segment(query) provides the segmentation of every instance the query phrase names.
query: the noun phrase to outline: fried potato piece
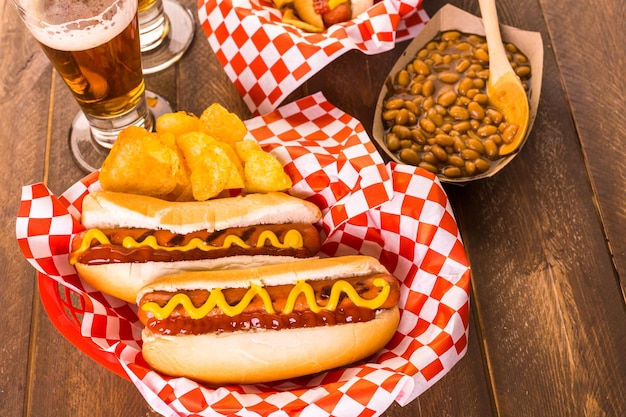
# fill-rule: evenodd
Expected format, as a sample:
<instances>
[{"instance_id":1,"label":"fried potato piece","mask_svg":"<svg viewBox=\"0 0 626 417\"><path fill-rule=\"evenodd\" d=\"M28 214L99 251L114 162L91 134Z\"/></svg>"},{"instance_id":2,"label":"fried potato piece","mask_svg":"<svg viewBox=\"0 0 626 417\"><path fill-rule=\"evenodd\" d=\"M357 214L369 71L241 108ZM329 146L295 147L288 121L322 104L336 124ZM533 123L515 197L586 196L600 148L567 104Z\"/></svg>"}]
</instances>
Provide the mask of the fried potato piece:
<instances>
[{"instance_id":1,"label":"fried potato piece","mask_svg":"<svg viewBox=\"0 0 626 417\"><path fill-rule=\"evenodd\" d=\"M225 188L228 189L240 189L244 188L244 168L242 163L233 147L226 143L219 141L217 141L212 145L220 148L227 156L234 167L231 171L230 176Z\"/></svg>"},{"instance_id":2,"label":"fried potato piece","mask_svg":"<svg viewBox=\"0 0 626 417\"><path fill-rule=\"evenodd\" d=\"M204 133L198 132L191 132L179 136L176 141L189 168L192 194L195 200L202 201L218 196L223 190L244 187L243 169L234 150L228 145Z\"/></svg>"},{"instance_id":3,"label":"fried potato piece","mask_svg":"<svg viewBox=\"0 0 626 417\"><path fill-rule=\"evenodd\" d=\"M219 104L215 103L205 109L200 118L200 131L221 141L231 144L243 140L247 132L247 128L241 119L235 114L230 112Z\"/></svg>"},{"instance_id":4,"label":"fried potato piece","mask_svg":"<svg viewBox=\"0 0 626 417\"><path fill-rule=\"evenodd\" d=\"M133 126L122 131L102 165L99 177L101 185L105 190L146 195L161 198L165 198L179 186L184 174L181 170L181 163L176 149L171 146L172 139L156 133L149 133L145 129Z\"/></svg>"},{"instance_id":5,"label":"fried potato piece","mask_svg":"<svg viewBox=\"0 0 626 417\"><path fill-rule=\"evenodd\" d=\"M249 139L238 142L234 144L234 148L236 151L240 159L245 162L249 158L250 154L256 151L263 151L260 145L254 140Z\"/></svg>"},{"instance_id":6,"label":"fried potato piece","mask_svg":"<svg viewBox=\"0 0 626 417\"><path fill-rule=\"evenodd\" d=\"M193 114L182 111L171 113L167 113L160 116L156 119L156 131L160 133L172 133L176 138L182 134L190 132L199 131L200 122L198 117Z\"/></svg>"},{"instance_id":7,"label":"fried potato piece","mask_svg":"<svg viewBox=\"0 0 626 417\"><path fill-rule=\"evenodd\" d=\"M265 152L255 140L243 140L235 144L235 148L239 156L244 163L245 192L260 192L283 191L289 189L293 185L290 177L286 174L282 165L272 154Z\"/></svg>"},{"instance_id":8,"label":"fried potato piece","mask_svg":"<svg viewBox=\"0 0 626 417\"><path fill-rule=\"evenodd\" d=\"M263 151L251 150L248 154L244 164L245 187L244 190L249 193L256 192L261 193L265 193L273 191L284 191L292 187L292 182L289 176L285 172L280 162L272 155Z\"/></svg>"}]
</instances>

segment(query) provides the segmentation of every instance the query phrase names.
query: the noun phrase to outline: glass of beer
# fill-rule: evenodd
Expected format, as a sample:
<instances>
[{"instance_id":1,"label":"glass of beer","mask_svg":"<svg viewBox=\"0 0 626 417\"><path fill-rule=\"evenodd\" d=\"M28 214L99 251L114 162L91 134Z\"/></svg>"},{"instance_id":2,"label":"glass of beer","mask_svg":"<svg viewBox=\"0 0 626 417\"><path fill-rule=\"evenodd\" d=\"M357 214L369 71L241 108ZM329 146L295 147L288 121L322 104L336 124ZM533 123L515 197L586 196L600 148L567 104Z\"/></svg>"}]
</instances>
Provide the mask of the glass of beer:
<instances>
[{"instance_id":1,"label":"glass of beer","mask_svg":"<svg viewBox=\"0 0 626 417\"><path fill-rule=\"evenodd\" d=\"M151 74L167 68L180 59L191 43L194 34L195 24L193 13L175 0L138 0L138 9L143 70L144 74Z\"/></svg>"},{"instance_id":2,"label":"glass of beer","mask_svg":"<svg viewBox=\"0 0 626 417\"><path fill-rule=\"evenodd\" d=\"M144 127L148 130L153 129L154 118L147 104L141 58L137 11L138 5L137 0L12 0L20 16L74 96L81 110L70 128L70 146L73 155L80 166L88 172L97 169L116 139L120 131L131 125Z\"/></svg>"}]
</instances>

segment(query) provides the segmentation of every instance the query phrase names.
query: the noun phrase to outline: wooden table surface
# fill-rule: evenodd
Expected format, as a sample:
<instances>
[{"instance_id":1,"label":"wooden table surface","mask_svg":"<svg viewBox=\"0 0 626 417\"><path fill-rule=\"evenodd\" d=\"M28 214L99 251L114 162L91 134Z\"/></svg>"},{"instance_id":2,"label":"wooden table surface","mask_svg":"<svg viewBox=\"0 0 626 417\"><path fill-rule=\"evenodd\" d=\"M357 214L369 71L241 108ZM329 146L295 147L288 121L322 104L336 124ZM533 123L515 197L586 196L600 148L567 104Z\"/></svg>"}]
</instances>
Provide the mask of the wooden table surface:
<instances>
[{"instance_id":1,"label":"wooden table surface","mask_svg":"<svg viewBox=\"0 0 626 417\"><path fill-rule=\"evenodd\" d=\"M626 115L626 54L623 42L626 25L624 2L609 0L499 0L498 9L502 23L542 33L545 53L541 100L534 128L520 156L494 177L463 187L445 186L459 224L472 269L470 338L467 354L444 378L407 406L392 405L385 416L626 416ZM23 258L14 239L15 219L22 185L44 181L53 192L61 192L85 175L73 162L68 151L67 129L78 107L36 43L18 19L8 0L0 0L0 179L1 224L9 236L0 243L3 288L0 294L2 331L0 335L0 416L154 416L134 385L93 362L62 337L52 325L40 303L34 271ZM245 119L251 114L221 68L199 27L193 45L180 63L160 73L146 77L148 88L166 97L177 108L197 113L216 100ZM285 102L320 91L336 106L357 118L371 132L375 102L383 79L408 43L404 42L389 52L369 57L357 51L346 53L295 91ZM450 2L476 15L480 14L476 0L456 0ZM446 2L437 0L424 0L424 7L431 16ZM193 0L183 0L191 8L196 8Z\"/></svg>"}]
</instances>

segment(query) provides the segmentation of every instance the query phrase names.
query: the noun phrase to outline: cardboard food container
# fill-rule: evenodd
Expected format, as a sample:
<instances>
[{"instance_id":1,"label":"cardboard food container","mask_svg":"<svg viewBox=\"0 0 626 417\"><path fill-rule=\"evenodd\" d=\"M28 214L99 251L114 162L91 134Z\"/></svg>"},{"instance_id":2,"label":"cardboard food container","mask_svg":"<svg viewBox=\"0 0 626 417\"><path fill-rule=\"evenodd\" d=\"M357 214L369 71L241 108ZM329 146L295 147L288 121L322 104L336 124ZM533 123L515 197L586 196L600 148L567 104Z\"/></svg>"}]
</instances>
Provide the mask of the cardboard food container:
<instances>
[{"instance_id":1,"label":"cardboard food container","mask_svg":"<svg viewBox=\"0 0 626 417\"><path fill-rule=\"evenodd\" d=\"M382 118L383 106L388 96L388 86L389 80L415 58L417 52L440 33L450 30L456 30L464 33L481 35L485 35L482 19L451 5L445 5L435 14L426 26L415 39L411 42L393 67L381 89L376 106L372 135L379 146L392 161L403 163L396 155L387 148L385 140L385 129ZM543 69L543 45L540 33L521 30L505 25L500 25L501 34L503 41L515 44L528 58L532 69L532 75L530 79L529 100L529 125L526 135L517 151L492 163L490 168L485 172L470 177L456 178L449 178L443 175L438 175L440 181L448 183L462 184L472 181L493 176L503 168L520 152L530 133L537 113L541 89Z\"/></svg>"},{"instance_id":2,"label":"cardboard food container","mask_svg":"<svg viewBox=\"0 0 626 417\"><path fill-rule=\"evenodd\" d=\"M68 260L71 238L84 229L80 223L81 202L85 195L99 189L98 172L92 173L57 197L42 184L24 186L16 224L17 239L24 256L39 271L39 287L43 306L58 331L98 363L133 382L151 408L165 416L283 416L292 415L339 416L380 415L395 401L401 405L407 404L443 377L466 353L468 342L470 269L458 228L445 192L435 176L410 166L391 163L385 164L359 122L334 106L319 93L285 106L267 115L246 121L250 136L281 161L294 183L290 193L313 202L321 208L323 217L318 225L323 241L321 257L363 253L375 257L401 282L401 320L396 333L384 349L366 360L345 367L291 380L262 384L210 388L189 379L168 377L151 370L141 356L141 325L136 316L136 306L94 290L81 280Z\"/></svg>"},{"instance_id":3,"label":"cardboard food container","mask_svg":"<svg viewBox=\"0 0 626 417\"><path fill-rule=\"evenodd\" d=\"M262 114L275 110L288 95L312 76L338 57L351 50L356 49L371 55L391 50L397 42L415 37L429 19L421 5L422 0L380 0L362 14L347 22L331 26L322 33L308 33L291 25L283 23L281 11L273 7L271 0L198 0L198 18L209 43L224 70L253 114Z\"/></svg>"}]
</instances>

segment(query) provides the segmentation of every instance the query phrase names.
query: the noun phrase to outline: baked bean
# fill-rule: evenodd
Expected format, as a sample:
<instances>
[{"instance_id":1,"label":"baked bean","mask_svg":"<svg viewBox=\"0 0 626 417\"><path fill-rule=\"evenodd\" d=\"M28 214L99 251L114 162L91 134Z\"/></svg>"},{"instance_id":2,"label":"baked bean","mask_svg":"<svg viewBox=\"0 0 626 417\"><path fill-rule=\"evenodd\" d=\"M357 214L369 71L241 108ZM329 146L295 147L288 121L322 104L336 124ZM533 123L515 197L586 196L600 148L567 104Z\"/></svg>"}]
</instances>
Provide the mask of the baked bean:
<instances>
[{"instance_id":1,"label":"baked bean","mask_svg":"<svg viewBox=\"0 0 626 417\"><path fill-rule=\"evenodd\" d=\"M514 44L510 43L505 43L505 50L511 53L517 53L518 51L517 47Z\"/></svg>"},{"instance_id":2,"label":"baked bean","mask_svg":"<svg viewBox=\"0 0 626 417\"><path fill-rule=\"evenodd\" d=\"M467 148L465 141L458 137L455 137L455 142L453 146L454 150L456 153L460 153Z\"/></svg>"},{"instance_id":3,"label":"baked bean","mask_svg":"<svg viewBox=\"0 0 626 417\"><path fill-rule=\"evenodd\" d=\"M426 162L420 162L418 166L423 169L425 169L435 174L437 174L440 172L439 167L433 164Z\"/></svg>"},{"instance_id":4,"label":"baked bean","mask_svg":"<svg viewBox=\"0 0 626 417\"><path fill-rule=\"evenodd\" d=\"M411 129L411 134L413 142L414 142L423 146L426 142L427 144L426 137L423 132L419 129Z\"/></svg>"},{"instance_id":5,"label":"baked bean","mask_svg":"<svg viewBox=\"0 0 626 417\"><path fill-rule=\"evenodd\" d=\"M470 177L488 171L492 165L500 159L499 148L513 139L518 127L507 122L501 112L490 105L486 90L486 81L489 76L489 61L487 45L484 36L462 33L458 31L445 31L421 48L404 68L397 72L389 89L390 96L384 101L381 117L385 126L385 144L402 162L418 166L448 178ZM526 90L532 73L528 58L512 44L506 44L507 57Z\"/></svg>"},{"instance_id":6,"label":"baked bean","mask_svg":"<svg viewBox=\"0 0 626 417\"><path fill-rule=\"evenodd\" d=\"M457 94L453 91L447 91L438 96L437 103L444 107L448 107L453 104L456 100L457 98Z\"/></svg>"},{"instance_id":7,"label":"baked bean","mask_svg":"<svg viewBox=\"0 0 626 417\"><path fill-rule=\"evenodd\" d=\"M405 87L409 85L410 81L410 75L408 71L406 70L401 70L398 74L397 79L397 83L401 86Z\"/></svg>"},{"instance_id":8,"label":"baked bean","mask_svg":"<svg viewBox=\"0 0 626 417\"><path fill-rule=\"evenodd\" d=\"M410 139L411 137L411 133L409 128L405 126L397 124L393 126L392 131L394 133L401 139Z\"/></svg>"},{"instance_id":9,"label":"baked bean","mask_svg":"<svg viewBox=\"0 0 626 417\"><path fill-rule=\"evenodd\" d=\"M457 89L458 93L462 95L466 95L467 91L472 88L473 88L473 80L469 78L463 78L459 83Z\"/></svg>"},{"instance_id":10,"label":"baked bean","mask_svg":"<svg viewBox=\"0 0 626 417\"><path fill-rule=\"evenodd\" d=\"M413 143L411 140L407 139L401 139L400 142L400 147L403 149L411 148L413 144Z\"/></svg>"},{"instance_id":11,"label":"baked bean","mask_svg":"<svg viewBox=\"0 0 626 417\"><path fill-rule=\"evenodd\" d=\"M469 67L471 63L472 62L468 59L463 59L459 61L456 66L455 69L458 73L464 73Z\"/></svg>"},{"instance_id":12,"label":"baked bean","mask_svg":"<svg viewBox=\"0 0 626 417\"><path fill-rule=\"evenodd\" d=\"M396 115L395 119L395 123L398 125L407 125L409 121L409 111L405 108L401 108Z\"/></svg>"},{"instance_id":13,"label":"baked bean","mask_svg":"<svg viewBox=\"0 0 626 417\"><path fill-rule=\"evenodd\" d=\"M450 72L446 72L439 74L439 75L438 79L442 82L448 84L455 84L459 79L460 78L458 74Z\"/></svg>"},{"instance_id":14,"label":"baked bean","mask_svg":"<svg viewBox=\"0 0 626 417\"><path fill-rule=\"evenodd\" d=\"M465 170L470 177L476 173L476 167L474 162L472 161L465 161L465 165L464 166Z\"/></svg>"},{"instance_id":15,"label":"baked bean","mask_svg":"<svg viewBox=\"0 0 626 417\"><path fill-rule=\"evenodd\" d=\"M435 85L433 81L429 79L424 82L422 89L422 94L426 97L428 97L432 96L435 90Z\"/></svg>"},{"instance_id":16,"label":"baked bean","mask_svg":"<svg viewBox=\"0 0 626 417\"><path fill-rule=\"evenodd\" d=\"M461 121L463 122L459 122L453 125L453 130L460 132L465 132L471 128L471 126L470 122L466 121Z\"/></svg>"},{"instance_id":17,"label":"baked bean","mask_svg":"<svg viewBox=\"0 0 626 417\"><path fill-rule=\"evenodd\" d=\"M467 160L475 160L479 158L481 156L480 153L472 149L466 148L461 151L461 157L462 157Z\"/></svg>"},{"instance_id":18,"label":"baked bean","mask_svg":"<svg viewBox=\"0 0 626 417\"><path fill-rule=\"evenodd\" d=\"M405 100L404 105L405 108L410 112L416 115L420 114L419 113L419 108L413 101L409 100Z\"/></svg>"},{"instance_id":19,"label":"baked bean","mask_svg":"<svg viewBox=\"0 0 626 417\"><path fill-rule=\"evenodd\" d=\"M473 79L473 86L476 88L480 90L483 90L485 87L485 80L484 80L480 78L477 78Z\"/></svg>"},{"instance_id":20,"label":"baked bean","mask_svg":"<svg viewBox=\"0 0 626 417\"><path fill-rule=\"evenodd\" d=\"M467 120L470 118L470 114L468 110L464 107L460 106L452 106L448 111L450 116L455 120Z\"/></svg>"},{"instance_id":21,"label":"baked bean","mask_svg":"<svg viewBox=\"0 0 626 417\"><path fill-rule=\"evenodd\" d=\"M437 165L439 163L439 159L431 152L431 148L425 148L423 153L421 157L424 162L429 163L433 165Z\"/></svg>"},{"instance_id":22,"label":"baked bean","mask_svg":"<svg viewBox=\"0 0 626 417\"><path fill-rule=\"evenodd\" d=\"M424 99L421 105L421 106L423 110L427 110L434 106L435 104L434 98L431 96L429 96Z\"/></svg>"},{"instance_id":23,"label":"baked bean","mask_svg":"<svg viewBox=\"0 0 626 417\"><path fill-rule=\"evenodd\" d=\"M451 164L460 167L464 167L465 163L465 160L459 156L455 154L449 156L448 161Z\"/></svg>"},{"instance_id":24,"label":"baked bean","mask_svg":"<svg viewBox=\"0 0 626 417\"><path fill-rule=\"evenodd\" d=\"M487 171L490 167L491 163L487 160L482 158L478 158L478 159L474 161L475 166L478 173L482 173Z\"/></svg>"},{"instance_id":25,"label":"baked bean","mask_svg":"<svg viewBox=\"0 0 626 417\"><path fill-rule=\"evenodd\" d=\"M394 109L399 109L403 107L404 105L405 100L401 98L394 98L396 99L392 99L385 102L384 108L389 110Z\"/></svg>"},{"instance_id":26,"label":"baked bean","mask_svg":"<svg viewBox=\"0 0 626 417\"><path fill-rule=\"evenodd\" d=\"M426 75L430 74L430 69L423 60L419 59L417 59L413 61L413 67L416 73L419 74Z\"/></svg>"},{"instance_id":27,"label":"baked bean","mask_svg":"<svg viewBox=\"0 0 626 417\"><path fill-rule=\"evenodd\" d=\"M528 76L530 73L530 66L525 65L523 66L518 66L515 70L516 75L521 78L524 77Z\"/></svg>"},{"instance_id":28,"label":"baked bean","mask_svg":"<svg viewBox=\"0 0 626 417\"><path fill-rule=\"evenodd\" d=\"M435 143L436 143L441 146L445 147L454 145L455 139L451 136L444 134L439 134L435 136Z\"/></svg>"},{"instance_id":29,"label":"baked bean","mask_svg":"<svg viewBox=\"0 0 626 417\"><path fill-rule=\"evenodd\" d=\"M382 113L382 119L385 121L394 121L399 111L398 109L394 109L392 110L388 110Z\"/></svg>"},{"instance_id":30,"label":"baked bean","mask_svg":"<svg viewBox=\"0 0 626 417\"><path fill-rule=\"evenodd\" d=\"M493 160L497 159L499 155L498 147L496 143L492 140L490 139L486 139L483 143L484 148L486 156L490 159Z\"/></svg>"},{"instance_id":31,"label":"baked bean","mask_svg":"<svg viewBox=\"0 0 626 417\"><path fill-rule=\"evenodd\" d=\"M501 112L497 110L492 108L488 108L486 111L486 115L491 119L493 124L498 125L502 122L503 118L503 116Z\"/></svg>"},{"instance_id":32,"label":"baked bean","mask_svg":"<svg viewBox=\"0 0 626 417\"><path fill-rule=\"evenodd\" d=\"M461 36L461 32L452 30L453 31L448 31L441 34L441 39L445 41L457 41Z\"/></svg>"},{"instance_id":33,"label":"baked bean","mask_svg":"<svg viewBox=\"0 0 626 417\"><path fill-rule=\"evenodd\" d=\"M443 169L443 173L446 177L453 178L457 178L462 176L462 173L460 168L456 166L450 166Z\"/></svg>"},{"instance_id":34,"label":"baked bean","mask_svg":"<svg viewBox=\"0 0 626 417\"><path fill-rule=\"evenodd\" d=\"M460 96L462 97L458 97L456 104L460 106L467 106L471 101L469 98Z\"/></svg>"},{"instance_id":35,"label":"baked bean","mask_svg":"<svg viewBox=\"0 0 626 417\"><path fill-rule=\"evenodd\" d=\"M496 133L499 129L495 126L491 125L483 125L478 128L476 132L481 137L485 138Z\"/></svg>"},{"instance_id":36,"label":"baked bean","mask_svg":"<svg viewBox=\"0 0 626 417\"><path fill-rule=\"evenodd\" d=\"M512 142L519 128L520 127L514 124L508 124L504 129L502 132L502 138L504 142L508 144Z\"/></svg>"},{"instance_id":37,"label":"baked bean","mask_svg":"<svg viewBox=\"0 0 626 417\"><path fill-rule=\"evenodd\" d=\"M448 158L448 155L445 149L437 144L436 144L431 147L431 151L432 153L439 161L446 162Z\"/></svg>"},{"instance_id":38,"label":"baked bean","mask_svg":"<svg viewBox=\"0 0 626 417\"><path fill-rule=\"evenodd\" d=\"M480 154L483 155L487 152L485 152L485 147L483 144L483 142L478 139L474 138L470 138L467 142L467 144L468 148L474 150Z\"/></svg>"},{"instance_id":39,"label":"baked bean","mask_svg":"<svg viewBox=\"0 0 626 417\"><path fill-rule=\"evenodd\" d=\"M473 102L469 103L467 109L471 118L479 120L482 120L485 116L485 112L481 105L477 102Z\"/></svg>"},{"instance_id":40,"label":"baked bean","mask_svg":"<svg viewBox=\"0 0 626 417\"><path fill-rule=\"evenodd\" d=\"M473 98L473 101L477 102L483 105L484 105L488 104L488 98L487 94L483 93L478 93L480 94L476 94Z\"/></svg>"},{"instance_id":41,"label":"baked bean","mask_svg":"<svg viewBox=\"0 0 626 417\"><path fill-rule=\"evenodd\" d=\"M390 150L394 152L399 151L401 147L399 138L394 134L389 132L386 136L386 142L387 146Z\"/></svg>"},{"instance_id":42,"label":"baked bean","mask_svg":"<svg viewBox=\"0 0 626 417\"><path fill-rule=\"evenodd\" d=\"M498 147L502 144L502 136L498 134L495 134L490 136L484 141L491 141L495 143Z\"/></svg>"},{"instance_id":43,"label":"baked bean","mask_svg":"<svg viewBox=\"0 0 626 417\"><path fill-rule=\"evenodd\" d=\"M416 165L420 164L421 160L421 158L419 154L413 150L409 148L405 149L402 149L399 154L400 159L404 162L412 165Z\"/></svg>"},{"instance_id":44,"label":"baked bean","mask_svg":"<svg viewBox=\"0 0 626 417\"><path fill-rule=\"evenodd\" d=\"M437 127L439 127L443 125L443 116L437 112L436 111L429 115L428 116L428 117L434 124ZM433 133L436 129L436 127L435 130L433 130Z\"/></svg>"},{"instance_id":45,"label":"baked bean","mask_svg":"<svg viewBox=\"0 0 626 417\"><path fill-rule=\"evenodd\" d=\"M489 70L482 70L477 72L477 77L480 79L487 80L489 77Z\"/></svg>"},{"instance_id":46,"label":"baked bean","mask_svg":"<svg viewBox=\"0 0 626 417\"><path fill-rule=\"evenodd\" d=\"M488 52L481 48L477 49L476 49L474 53L474 58L482 62L487 62L489 61L489 57Z\"/></svg>"},{"instance_id":47,"label":"baked bean","mask_svg":"<svg viewBox=\"0 0 626 417\"><path fill-rule=\"evenodd\" d=\"M421 119L419 122L420 127L425 131L429 133L433 133L436 129L436 125L429 119Z\"/></svg>"},{"instance_id":48,"label":"baked bean","mask_svg":"<svg viewBox=\"0 0 626 417\"><path fill-rule=\"evenodd\" d=\"M415 82L410 85L410 94L413 95L420 95L422 91L422 84L419 82Z\"/></svg>"}]
</instances>

